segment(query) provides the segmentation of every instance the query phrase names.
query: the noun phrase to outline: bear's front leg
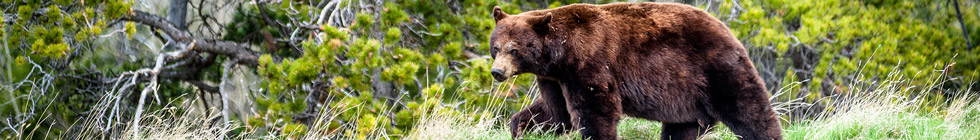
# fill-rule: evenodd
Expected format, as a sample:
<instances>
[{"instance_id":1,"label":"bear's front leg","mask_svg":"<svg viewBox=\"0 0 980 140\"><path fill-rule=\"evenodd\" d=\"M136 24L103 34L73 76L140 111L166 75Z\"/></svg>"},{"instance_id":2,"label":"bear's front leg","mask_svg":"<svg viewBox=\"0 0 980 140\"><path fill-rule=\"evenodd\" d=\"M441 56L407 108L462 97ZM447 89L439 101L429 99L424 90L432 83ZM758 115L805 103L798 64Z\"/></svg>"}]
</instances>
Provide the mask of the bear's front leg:
<instances>
[{"instance_id":1,"label":"bear's front leg","mask_svg":"<svg viewBox=\"0 0 980 140\"><path fill-rule=\"evenodd\" d=\"M563 134L567 132L567 130L571 128L571 125L569 125L567 117L563 120L557 117L556 114L544 110L551 108L544 103L542 99L538 99L528 107L512 116L510 126L513 138L517 139L530 132L541 131L547 131L554 130L555 134Z\"/></svg>"},{"instance_id":2,"label":"bear's front leg","mask_svg":"<svg viewBox=\"0 0 980 140\"><path fill-rule=\"evenodd\" d=\"M516 139L521 137L524 134L535 129L548 130L554 130L556 134L563 134L571 130L570 117L566 109L565 100L563 96L561 88L557 81L542 79L538 79L539 97L530 105L523 110L517 113L512 117L510 127L511 127L512 137Z\"/></svg>"},{"instance_id":3,"label":"bear's front leg","mask_svg":"<svg viewBox=\"0 0 980 140\"><path fill-rule=\"evenodd\" d=\"M621 98L616 88L612 86L611 82L606 82L595 84L585 84L577 81L575 82L567 82L562 85L568 109L571 115L573 125L580 131L583 139L604 140L612 140L617 139L617 132L616 127L621 117L622 111ZM588 80L582 80L588 82Z\"/></svg>"}]
</instances>

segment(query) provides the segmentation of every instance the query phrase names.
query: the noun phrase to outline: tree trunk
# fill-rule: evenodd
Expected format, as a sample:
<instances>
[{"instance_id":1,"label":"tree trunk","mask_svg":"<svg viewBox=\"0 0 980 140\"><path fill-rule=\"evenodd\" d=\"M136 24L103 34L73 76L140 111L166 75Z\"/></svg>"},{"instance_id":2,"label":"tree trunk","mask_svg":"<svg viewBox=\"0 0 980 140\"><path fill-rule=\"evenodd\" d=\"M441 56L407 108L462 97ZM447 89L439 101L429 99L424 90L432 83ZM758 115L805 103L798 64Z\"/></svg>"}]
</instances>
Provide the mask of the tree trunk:
<instances>
[{"instance_id":1,"label":"tree trunk","mask_svg":"<svg viewBox=\"0 0 980 140\"><path fill-rule=\"evenodd\" d=\"M185 30L187 27L186 22L187 4L187 0L171 0L170 3L170 7L168 11L168 13L167 20L175 25L178 29Z\"/></svg>"},{"instance_id":2,"label":"tree trunk","mask_svg":"<svg viewBox=\"0 0 980 140\"><path fill-rule=\"evenodd\" d=\"M186 0L171 0L169 10L168 8L167 20L177 27L175 28L182 30L186 30L187 28L186 22L187 5L188 1ZM172 49L177 48L176 43L178 43L179 42L174 42L169 44L163 49ZM165 43L168 40L164 40Z\"/></svg>"}]
</instances>

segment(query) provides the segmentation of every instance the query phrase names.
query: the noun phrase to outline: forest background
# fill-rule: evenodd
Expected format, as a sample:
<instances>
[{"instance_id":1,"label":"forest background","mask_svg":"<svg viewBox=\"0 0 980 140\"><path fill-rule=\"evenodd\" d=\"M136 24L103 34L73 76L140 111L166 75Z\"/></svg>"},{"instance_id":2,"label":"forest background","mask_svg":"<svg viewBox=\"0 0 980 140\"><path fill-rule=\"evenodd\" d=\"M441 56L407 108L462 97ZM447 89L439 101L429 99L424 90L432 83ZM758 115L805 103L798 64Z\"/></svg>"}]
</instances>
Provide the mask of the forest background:
<instances>
[{"instance_id":1,"label":"forest background","mask_svg":"<svg viewBox=\"0 0 980 140\"><path fill-rule=\"evenodd\" d=\"M509 116L527 105L537 97L533 75L522 75L504 82L492 82L489 72L488 38L495 25L489 10L497 5L508 13L553 8L574 3L610 3L619 1L605 0L231 0L1 0L0 43L3 47L0 57L0 137L11 139L128 139L143 138L166 139L258 139L281 138L307 139L320 138L385 139L509 139ZM685 3L705 10L724 22L747 49L772 95L773 105L783 120L784 136L790 139L977 139L980 132L980 84L976 80L980 74L980 8L977 1L935 0L902 1L890 0L834 1L830 0L684 0L671 2ZM659 137L659 123L627 117L619 127L621 137L628 139L653 139ZM555 139L576 139L575 135L555 136L542 129L530 138ZM721 126L705 138L732 139L737 138Z\"/></svg>"}]
</instances>

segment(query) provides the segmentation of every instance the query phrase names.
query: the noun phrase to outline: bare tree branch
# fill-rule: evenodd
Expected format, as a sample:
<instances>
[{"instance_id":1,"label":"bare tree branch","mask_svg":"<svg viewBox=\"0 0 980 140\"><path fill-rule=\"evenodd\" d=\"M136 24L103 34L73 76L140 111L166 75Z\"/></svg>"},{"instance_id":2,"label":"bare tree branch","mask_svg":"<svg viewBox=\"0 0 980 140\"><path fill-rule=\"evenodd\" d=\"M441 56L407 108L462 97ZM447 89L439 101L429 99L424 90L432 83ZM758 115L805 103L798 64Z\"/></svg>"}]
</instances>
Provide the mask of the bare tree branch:
<instances>
[{"instance_id":1,"label":"bare tree branch","mask_svg":"<svg viewBox=\"0 0 980 140\"><path fill-rule=\"evenodd\" d=\"M285 29L283 24L282 23L277 21L273 21L268 15L266 10L267 10L265 6L265 2L257 2L256 5L258 8L259 13L266 25L273 26L279 28L280 31L278 32L283 33L287 32L287 29Z\"/></svg>"},{"instance_id":2,"label":"bare tree branch","mask_svg":"<svg viewBox=\"0 0 980 140\"><path fill-rule=\"evenodd\" d=\"M219 92L219 88L217 87L212 86L204 83L200 81L194 80L190 81L186 81L189 83L199 88L200 89L209 93L215 93ZM206 104L206 101L205 102Z\"/></svg>"},{"instance_id":3,"label":"bare tree branch","mask_svg":"<svg viewBox=\"0 0 980 140\"><path fill-rule=\"evenodd\" d=\"M229 81L230 80L230 76L234 67L238 60L232 59L233 60L226 61L224 65L221 80L221 82L218 87L220 92L222 105L222 117L223 123L225 127L229 127L231 124L229 110L230 102L228 98L229 97L228 93L234 90L234 89ZM223 139L225 135L221 135L219 139Z\"/></svg>"},{"instance_id":4,"label":"bare tree branch","mask_svg":"<svg viewBox=\"0 0 980 140\"><path fill-rule=\"evenodd\" d=\"M159 16L142 11L134 10L123 18L123 20L132 21L153 27L161 30L176 41L182 43L188 43L195 42L194 45L193 51L200 51L218 54L226 55L238 60L238 64L250 66L258 66L258 61L259 53L256 52L250 49L250 45L236 42L215 40L214 39L194 38L187 32L179 29L174 24Z\"/></svg>"}]
</instances>

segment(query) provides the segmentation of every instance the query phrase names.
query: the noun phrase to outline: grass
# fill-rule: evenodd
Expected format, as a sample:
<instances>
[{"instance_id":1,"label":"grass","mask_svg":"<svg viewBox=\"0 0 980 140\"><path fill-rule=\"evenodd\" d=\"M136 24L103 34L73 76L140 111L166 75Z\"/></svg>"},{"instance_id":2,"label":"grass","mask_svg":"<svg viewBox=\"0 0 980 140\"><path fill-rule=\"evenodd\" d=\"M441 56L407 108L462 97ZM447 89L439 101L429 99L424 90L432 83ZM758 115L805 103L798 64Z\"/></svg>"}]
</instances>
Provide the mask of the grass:
<instances>
[{"instance_id":1,"label":"grass","mask_svg":"<svg viewBox=\"0 0 980 140\"><path fill-rule=\"evenodd\" d=\"M957 140L980 139L980 104L976 93L958 92L958 98L948 99L920 95L935 94L930 90L919 89L933 89L932 87L920 88L906 87L903 81L886 81L874 88L854 88L842 93L837 100L829 104L834 107L820 112L815 119L790 122L785 120L783 124L783 137L790 140L861 139L914 139L953 139ZM474 117L466 115L449 115L433 114L428 121L420 122L414 134L409 139L510 139L510 133L506 123L492 123L493 121L508 120L503 118L483 117L477 118L492 118L470 122L466 122ZM653 121L626 117L617 127L620 139L659 139L660 123ZM581 139L577 132L559 136L539 130L526 136L525 139ZM739 138L723 125L719 124L714 130L700 139L736 139ZM785 102L778 102L773 105L780 111L799 103Z\"/></svg>"},{"instance_id":2,"label":"grass","mask_svg":"<svg viewBox=\"0 0 980 140\"><path fill-rule=\"evenodd\" d=\"M828 107L812 119L791 121L783 119L783 138L792 140L829 139L980 139L980 104L976 93L959 92L956 98L949 99L923 95L935 94L931 87L922 88L910 87L900 80L884 81L875 88L854 88L846 90L833 100L826 100ZM139 132L141 139L321 139L328 138L386 139L392 136L380 128L365 136L356 134L357 129L330 129L330 119L336 117L329 112L318 115L318 122L324 122L328 124L315 123L305 134L295 135L257 134L258 130L250 130L239 126L244 123L237 122L230 126L222 125L219 112L200 113L204 111L182 110L177 108L193 109L196 100L187 100L181 107L164 109L148 113L143 117ZM437 106L431 113L423 115L412 130L403 135L397 136L406 139L418 139L422 140L435 139L510 139L509 116L496 115L494 105L487 105L489 112L479 112L442 106ZM660 123L654 121L625 117L617 127L620 139L659 139ZM524 138L529 139L557 139L562 140L581 139L577 131L566 135L555 135L543 130L538 130ZM724 125L720 124L700 139L738 139ZM782 114L803 104L798 102L774 102L778 114ZM98 135L66 136L62 138L106 138ZM119 138L131 139L132 129L126 129ZM99 126L86 126L82 129L99 129ZM779 91L775 96L782 95ZM376 121L386 121L384 118Z\"/></svg>"}]
</instances>

